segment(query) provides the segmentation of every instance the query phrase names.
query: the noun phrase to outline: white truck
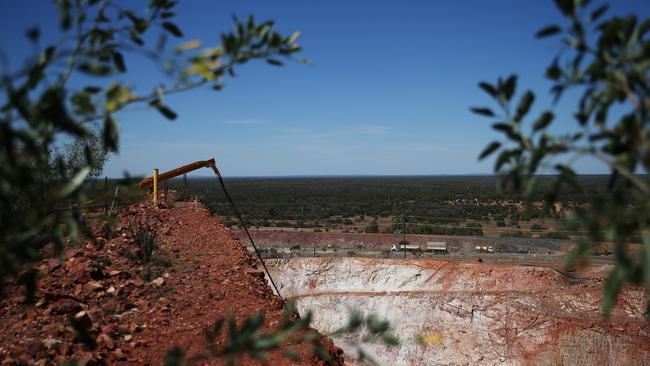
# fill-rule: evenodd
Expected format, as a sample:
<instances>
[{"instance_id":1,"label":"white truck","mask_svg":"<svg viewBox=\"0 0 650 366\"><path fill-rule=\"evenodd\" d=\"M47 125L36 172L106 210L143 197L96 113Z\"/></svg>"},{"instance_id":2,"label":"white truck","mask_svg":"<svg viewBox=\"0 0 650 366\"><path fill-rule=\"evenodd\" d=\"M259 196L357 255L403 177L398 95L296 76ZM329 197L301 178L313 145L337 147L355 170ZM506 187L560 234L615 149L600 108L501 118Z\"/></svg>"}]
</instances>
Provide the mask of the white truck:
<instances>
[{"instance_id":1,"label":"white truck","mask_svg":"<svg viewBox=\"0 0 650 366\"><path fill-rule=\"evenodd\" d=\"M494 253L494 248L491 246L475 246L475 249L477 252L481 252Z\"/></svg>"},{"instance_id":2,"label":"white truck","mask_svg":"<svg viewBox=\"0 0 650 366\"><path fill-rule=\"evenodd\" d=\"M398 245L392 245L391 247L391 251L417 251L421 250L421 246L420 245L410 244L399 244L399 248Z\"/></svg>"},{"instance_id":3,"label":"white truck","mask_svg":"<svg viewBox=\"0 0 650 366\"><path fill-rule=\"evenodd\" d=\"M391 245L391 251L411 251L436 252L441 253L439 252L448 253L446 242L429 242L425 245L411 244L399 244L399 249L397 245Z\"/></svg>"},{"instance_id":4,"label":"white truck","mask_svg":"<svg viewBox=\"0 0 650 366\"><path fill-rule=\"evenodd\" d=\"M444 253L448 253L447 244L446 242L428 242L426 245L426 251L431 252Z\"/></svg>"}]
</instances>

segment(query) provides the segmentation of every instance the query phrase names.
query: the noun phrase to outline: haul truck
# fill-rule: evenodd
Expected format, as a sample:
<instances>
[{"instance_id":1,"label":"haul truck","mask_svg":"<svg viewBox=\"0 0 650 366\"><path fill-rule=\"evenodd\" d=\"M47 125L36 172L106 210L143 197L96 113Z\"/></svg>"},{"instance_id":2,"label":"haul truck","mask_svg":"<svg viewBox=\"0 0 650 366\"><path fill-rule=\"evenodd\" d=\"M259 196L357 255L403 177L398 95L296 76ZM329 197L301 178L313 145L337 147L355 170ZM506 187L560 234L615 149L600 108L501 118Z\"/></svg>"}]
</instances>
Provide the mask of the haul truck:
<instances>
[{"instance_id":1,"label":"haul truck","mask_svg":"<svg viewBox=\"0 0 650 366\"><path fill-rule=\"evenodd\" d=\"M429 252L448 253L447 246L446 242L429 242L426 244L421 245L413 244L399 244L399 250L397 245L392 245L391 251L418 251Z\"/></svg>"}]
</instances>

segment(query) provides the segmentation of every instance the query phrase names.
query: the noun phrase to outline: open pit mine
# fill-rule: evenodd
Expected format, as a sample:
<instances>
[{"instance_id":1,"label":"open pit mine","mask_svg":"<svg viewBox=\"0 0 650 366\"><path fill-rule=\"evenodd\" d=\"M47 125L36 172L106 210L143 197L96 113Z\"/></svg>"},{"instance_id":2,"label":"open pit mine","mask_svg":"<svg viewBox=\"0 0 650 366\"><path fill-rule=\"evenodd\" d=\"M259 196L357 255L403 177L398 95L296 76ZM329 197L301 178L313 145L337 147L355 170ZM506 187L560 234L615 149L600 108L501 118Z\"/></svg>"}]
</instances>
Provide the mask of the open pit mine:
<instances>
[{"instance_id":1,"label":"open pit mine","mask_svg":"<svg viewBox=\"0 0 650 366\"><path fill-rule=\"evenodd\" d=\"M385 365L650 365L650 323L645 317L647 296L641 288L624 288L609 318L605 319L601 312L602 288L610 266L591 266L569 273L542 266L413 259L321 258L294 258L268 260L270 272L284 297L295 300L301 314L313 309L314 315L313 327L326 334L330 334L345 324L351 311L359 311L366 315L373 313L389 321L401 342L400 347L388 347L377 344L365 344L364 349ZM353 356L357 350L352 346L354 340L332 335L335 344L343 349L348 356Z\"/></svg>"}]
</instances>

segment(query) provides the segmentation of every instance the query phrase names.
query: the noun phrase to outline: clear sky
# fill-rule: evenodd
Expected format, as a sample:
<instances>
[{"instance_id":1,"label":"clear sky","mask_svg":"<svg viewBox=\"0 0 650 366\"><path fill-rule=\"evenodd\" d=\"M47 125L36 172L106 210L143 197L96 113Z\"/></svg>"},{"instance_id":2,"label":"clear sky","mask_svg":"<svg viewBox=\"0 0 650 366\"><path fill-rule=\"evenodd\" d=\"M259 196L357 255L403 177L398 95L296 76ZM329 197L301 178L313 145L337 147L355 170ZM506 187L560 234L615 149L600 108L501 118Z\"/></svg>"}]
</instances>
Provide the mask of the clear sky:
<instances>
[{"instance_id":1,"label":"clear sky","mask_svg":"<svg viewBox=\"0 0 650 366\"><path fill-rule=\"evenodd\" d=\"M562 19L550 0L362 1L227 1L186 0L179 2L177 22L187 38L216 42L219 32L230 29L232 13L244 17L253 13L258 20L273 19L282 32L302 31L300 43L304 48L303 56L313 60L315 65L291 64L281 69L260 63L242 66L236 78L226 80L226 88L221 92L202 90L168 98L166 102L180 114L177 120L170 123L154 111L127 112L118 116L122 127L120 152L109 161L104 172L110 177L121 176L125 170L132 174L149 174L153 166L165 170L194 161L215 157L225 176L365 174L467 174L492 172L492 162L477 162L477 155L496 136L489 127L491 121L471 114L469 106L490 105L488 98L476 87L480 80L493 81L512 72L519 74L520 84L536 91L539 97L534 112L550 106L549 83L543 79L543 72L559 49L558 39L538 41L532 36L539 28ZM22 30L37 23L56 30L56 11L47 0L2 0L0 4L0 49L17 55L29 48ZM136 86L149 87L162 77L158 70L145 62L128 63L129 77ZM650 0L616 0L609 14L650 16ZM555 109L564 119L558 129L576 125L570 117L573 100L570 96ZM592 162L581 162L582 173L604 172L602 167Z\"/></svg>"}]
</instances>

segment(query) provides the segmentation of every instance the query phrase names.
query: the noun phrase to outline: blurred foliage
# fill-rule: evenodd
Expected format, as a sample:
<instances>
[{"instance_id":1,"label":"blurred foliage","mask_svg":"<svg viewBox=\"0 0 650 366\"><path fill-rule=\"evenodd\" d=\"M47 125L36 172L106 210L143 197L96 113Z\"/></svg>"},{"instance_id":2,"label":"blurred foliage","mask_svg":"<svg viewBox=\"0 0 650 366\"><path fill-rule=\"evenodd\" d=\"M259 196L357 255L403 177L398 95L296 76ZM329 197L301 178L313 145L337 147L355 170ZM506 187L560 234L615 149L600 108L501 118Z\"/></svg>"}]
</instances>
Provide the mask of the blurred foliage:
<instances>
[{"instance_id":1,"label":"blurred foliage","mask_svg":"<svg viewBox=\"0 0 650 366\"><path fill-rule=\"evenodd\" d=\"M371 354L364 349L363 345L369 343L378 343L390 347L398 347L400 344L400 339L391 333L391 326L389 322L381 319L373 313L365 317L359 312L352 312L349 317L348 322L345 326L335 331L333 335L345 337L352 347L356 348L358 361L364 361L373 365L378 365L378 362L373 358Z\"/></svg>"},{"instance_id":2,"label":"blurred foliage","mask_svg":"<svg viewBox=\"0 0 650 366\"><path fill-rule=\"evenodd\" d=\"M555 0L555 4L567 21L565 25L551 25L539 30L537 37L560 36L562 47L546 71L546 77L553 82L551 93L556 103L569 89L581 95L573 117L576 123L575 132L560 134L551 132L556 117L551 110L541 111L529 124L523 123L535 101L535 94L528 89L516 98L517 76L512 75L493 84L485 82L478 84L498 105L500 113L486 107L471 108L474 113L498 120L491 126L505 136L505 142L497 141L490 143L480 155L480 160L496 152L495 172L501 173L500 185L523 193L529 205L539 190L540 173L553 172L557 175L550 190L544 194L546 205L544 212L548 212L563 190L583 190L573 167L575 159L587 156L606 164L610 172L606 191L592 198L586 207L574 207L568 215L568 229L589 231L587 238L579 242L569 261L573 263L592 250L592 245L601 242L614 242L616 264L605 286L603 308L605 314L609 314L621 288L626 283L643 286L650 291L650 187L647 174L650 167L650 144L648 125L650 121L650 18L640 19L633 15L602 20L608 5L591 7L588 0ZM642 256L631 256L627 244L640 238L644 244Z\"/></svg>"},{"instance_id":3,"label":"blurred foliage","mask_svg":"<svg viewBox=\"0 0 650 366\"><path fill-rule=\"evenodd\" d=\"M217 320L214 325L205 331L208 348L205 352L186 358L182 349L176 348L169 351L165 358L165 366L175 366L202 363L209 359L216 358L224 359L228 365L238 365L246 355L263 362L268 361L268 352L281 349L284 357L296 362L302 361L298 353L292 350L291 345L307 343L311 345L313 355L322 361L333 361L330 355L321 341L323 337L315 331L309 328L312 318L312 313L308 312L304 317L298 317L294 302L287 302L278 329L272 329L265 327L265 319L264 314L260 312L245 319L239 324L233 316ZM346 325L338 330L333 334L350 337L356 336L361 338L362 343L379 341L388 346L399 346L399 340L390 333L390 324L386 321L382 321L376 315L371 315L364 319L359 313L351 313ZM359 348L359 360L366 360L376 364L368 353L364 352L360 344L355 342L355 346Z\"/></svg>"},{"instance_id":4,"label":"blurred foliage","mask_svg":"<svg viewBox=\"0 0 650 366\"><path fill-rule=\"evenodd\" d=\"M222 90L225 76L235 76L235 67L256 59L264 60L272 65L282 65L281 58L292 59L301 49L296 42L299 32L286 36L275 31L273 22L256 22L252 16L244 20L234 19L234 31L220 34L220 44L206 45L197 40L181 41L184 32L174 23L176 0L159 0L124 2L105 0L54 0L59 18L59 31L33 27L26 32L27 41L33 44L34 53L21 67L11 68L7 56L2 54L4 62L0 77L0 292L7 277L31 273L30 264L39 257L39 247L53 241L57 250L62 250L64 238L74 239L86 230L77 210L57 211L64 203L79 202L85 199L82 186L97 170L105 153L118 151L119 129L116 114L136 105L143 105L156 110L167 119L174 119L178 116L165 101L166 96L202 87ZM164 71L167 80L155 80L148 89L137 89L128 83L131 57L143 57ZM70 148L76 158L68 161L52 152L65 141L74 141ZM100 131L101 141L100 150L92 151L96 146L94 130ZM126 6L143 6L140 12Z\"/></svg>"}]
</instances>

